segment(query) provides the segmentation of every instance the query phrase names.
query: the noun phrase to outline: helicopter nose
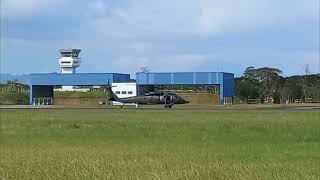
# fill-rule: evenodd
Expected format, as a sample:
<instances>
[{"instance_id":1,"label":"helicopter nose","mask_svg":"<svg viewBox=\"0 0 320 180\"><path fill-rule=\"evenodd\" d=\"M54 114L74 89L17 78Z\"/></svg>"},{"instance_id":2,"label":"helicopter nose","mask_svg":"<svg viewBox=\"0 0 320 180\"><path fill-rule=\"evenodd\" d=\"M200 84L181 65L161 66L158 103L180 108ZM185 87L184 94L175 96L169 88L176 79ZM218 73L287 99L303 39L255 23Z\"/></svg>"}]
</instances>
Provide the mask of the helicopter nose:
<instances>
[{"instance_id":1,"label":"helicopter nose","mask_svg":"<svg viewBox=\"0 0 320 180\"><path fill-rule=\"evenodd\" d=\"M183 98L183 103L187 103L186 104L190 102L188 101L184 99Z\"/></svg>"}]
</instances>

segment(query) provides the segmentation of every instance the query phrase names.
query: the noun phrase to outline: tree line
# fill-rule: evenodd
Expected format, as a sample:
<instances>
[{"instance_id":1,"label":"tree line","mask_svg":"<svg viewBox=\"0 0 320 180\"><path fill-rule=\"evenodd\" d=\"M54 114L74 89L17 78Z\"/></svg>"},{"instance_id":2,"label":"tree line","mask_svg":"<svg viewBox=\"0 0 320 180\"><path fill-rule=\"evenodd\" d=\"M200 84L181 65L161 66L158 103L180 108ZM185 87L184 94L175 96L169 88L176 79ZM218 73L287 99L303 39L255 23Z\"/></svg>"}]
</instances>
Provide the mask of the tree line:
<instances>
[{"instance_id":1,"label":"tree line","mask_svg":"<svg viewBox=\"0 0 320 180\"><path fill-rule=\"evenodd\" d=\"M0 82L0 92L29 92L29 86L25 84L19 83L18 80L15 80L11 81L7 81L7 83L5 84L1 84Z\"/></svg>"},{"instance_id":2,"label":"tree line","mask_svg":"<svg viewBox=\"0 0 320 180\"><path fill-rule=\"evenodd\" d=\"M236 101L244 103L280 103L315 102L320 102L320 74L316 74L297 76L285 77L281 76L283 72L279 69L266 67L261 68L247 67L243 75L235 80L236 86Z\"/></svg>"}]
</instances>

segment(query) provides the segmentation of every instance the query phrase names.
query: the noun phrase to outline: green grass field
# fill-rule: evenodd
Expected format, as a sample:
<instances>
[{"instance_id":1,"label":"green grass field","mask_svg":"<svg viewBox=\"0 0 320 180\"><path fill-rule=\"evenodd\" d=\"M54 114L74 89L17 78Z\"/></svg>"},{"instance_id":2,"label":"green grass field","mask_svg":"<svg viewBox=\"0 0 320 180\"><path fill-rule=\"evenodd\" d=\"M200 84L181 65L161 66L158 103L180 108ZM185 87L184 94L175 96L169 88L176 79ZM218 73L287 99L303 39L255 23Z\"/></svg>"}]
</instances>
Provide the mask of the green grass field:
<instances>
[{"instance_id":1,"label":"green grass field","mask_svg":"<svg viewBox=\"0 0 320 180\"><path fill-rule=\"evenodd\" d=\"M12 105L21 104L28 105L29 103L29 92L0 92L0 105ZM103 98L107 99L108 97L108 93L104 92L61 92L58 91L54 92L54 97L58 99L79 99L84 98L88 99L95 98Z\"/></svg>"},{"instance_id":2,"label":"green grass field","mask_svg":"<svg viewBox=\"0 0 320 180\"><path fill-rule=\"evenodd\" d=\"M28 104L29 102L29 93L27 92L0 92L0 105L4 104L8 105L23 104Z\"/></svg>"},{"instance_id":3,"label":"green grass field","mask_svg":"<svg viewBox=\"0 0 320 180\"><path fill-rule=\"evenodd\" d=\"M224 110L215 111L197 110L160 110L146 109L142 110L128 109L47 109L6 110L2 109L0 113L1 122L0 141L0 179L165 179L288 179L320 179L320 112L314 111L286 111Z\"/></svg>"},{"instance_id":4,"label":"green grass field","mask_svg":"<svg viewBox=\"0 0 320 180\"><path fill-rule=\"evenodd\" d=\"M54 93L54 97L57 98L67 99L71 99L88 98L108 98L108 93L106 92L81 92L65 91L55 91Z\"/></svg>"}]
</instances>

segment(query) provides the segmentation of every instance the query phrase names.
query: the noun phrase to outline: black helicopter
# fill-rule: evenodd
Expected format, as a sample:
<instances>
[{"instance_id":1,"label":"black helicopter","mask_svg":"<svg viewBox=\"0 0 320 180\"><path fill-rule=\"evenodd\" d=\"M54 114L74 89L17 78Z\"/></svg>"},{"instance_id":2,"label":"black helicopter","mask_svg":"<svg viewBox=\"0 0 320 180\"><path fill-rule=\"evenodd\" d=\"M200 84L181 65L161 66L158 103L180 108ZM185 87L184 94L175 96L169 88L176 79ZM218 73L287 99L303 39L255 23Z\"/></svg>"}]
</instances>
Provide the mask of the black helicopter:
<instances>
[{"instance_id":1,"label":"black helicopter","mask_svg":"<svg viewBox=\"0 0 320 180\"><path fill-rule=\"evenodd\" d=\"M131 104L131 103L139 105L140 104L144 105L147 104L151 105L160 104L164 104L164 108L172 108L174 104L185 104L190 103L178 95L171 93L151 93L144 95L137 96L125 98L118 98L116 94L111 90L111 87L108 87L111 97L110 96L109 101L115 101L123 103L123 104L121 107L122 109L125 104Z\"/></svg>"}]
</instances>

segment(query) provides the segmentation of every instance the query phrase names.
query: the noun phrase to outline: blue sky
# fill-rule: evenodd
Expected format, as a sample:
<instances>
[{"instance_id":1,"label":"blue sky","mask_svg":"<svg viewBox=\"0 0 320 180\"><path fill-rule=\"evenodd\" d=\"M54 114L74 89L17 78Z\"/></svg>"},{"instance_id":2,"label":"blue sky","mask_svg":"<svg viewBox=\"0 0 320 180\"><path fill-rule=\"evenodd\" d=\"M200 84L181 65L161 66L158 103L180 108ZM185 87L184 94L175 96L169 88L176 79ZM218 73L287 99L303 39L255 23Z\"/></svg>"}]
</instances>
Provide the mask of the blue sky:
<instances>
[{"instance_id":1,"label":"blue sky","mask_svg":"<svg viewBox=\"0 0 320 180\"><path fill-rule=\"evenodd\" d=\"M1 0L1 72L14 74L60 72L58 61L60 48L82 48L82 64L77 72L128 72L132 74L140 70L141 66L147 66L153 71L220 71L233 72L240 76L247 66L263 67L268 66L282 69L285 76L302 74L304 65L309 64L311 72L317 73L320 67L319 62L319 0L174 0L163 0L159 1L141 0Z\"/></svg>"}]
</instances>

